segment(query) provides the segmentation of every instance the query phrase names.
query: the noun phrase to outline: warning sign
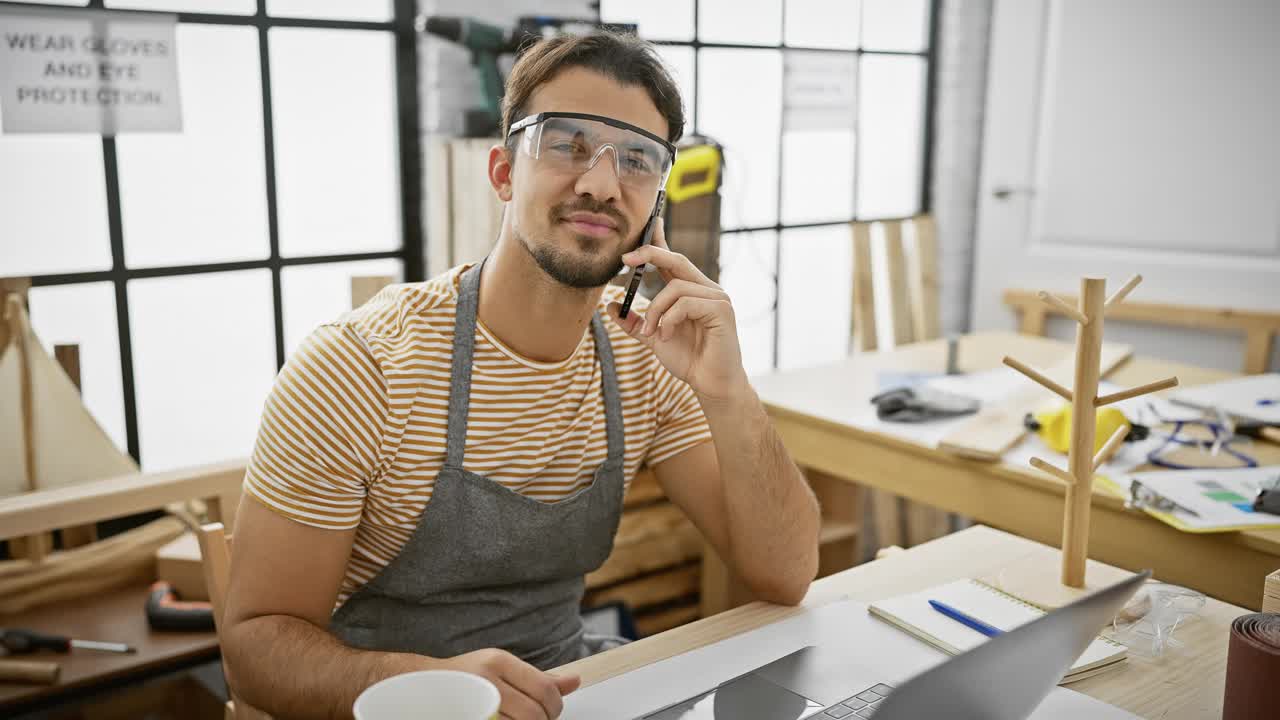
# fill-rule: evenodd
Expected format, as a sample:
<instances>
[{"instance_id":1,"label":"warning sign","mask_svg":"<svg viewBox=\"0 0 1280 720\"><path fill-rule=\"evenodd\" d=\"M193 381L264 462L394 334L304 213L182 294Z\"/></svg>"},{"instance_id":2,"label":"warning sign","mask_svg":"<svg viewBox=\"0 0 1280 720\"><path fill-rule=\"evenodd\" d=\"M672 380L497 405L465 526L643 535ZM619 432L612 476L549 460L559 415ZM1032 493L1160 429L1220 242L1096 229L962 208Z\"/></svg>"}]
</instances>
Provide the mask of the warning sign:
<instances>
[{"instance_id":1,"label":"warning sign","mask_svg":"<svg viewBox=\"0 0 1280 720\"><path fill-rule=\"evenodd\" d=\"M132 131L180 131L182 127L175 40L176 16L147 13L121 13L86 10L56 10L0 9L0 125L5 133L55 133L88 132L110 135Z\"/></svg>"}]
</instances>

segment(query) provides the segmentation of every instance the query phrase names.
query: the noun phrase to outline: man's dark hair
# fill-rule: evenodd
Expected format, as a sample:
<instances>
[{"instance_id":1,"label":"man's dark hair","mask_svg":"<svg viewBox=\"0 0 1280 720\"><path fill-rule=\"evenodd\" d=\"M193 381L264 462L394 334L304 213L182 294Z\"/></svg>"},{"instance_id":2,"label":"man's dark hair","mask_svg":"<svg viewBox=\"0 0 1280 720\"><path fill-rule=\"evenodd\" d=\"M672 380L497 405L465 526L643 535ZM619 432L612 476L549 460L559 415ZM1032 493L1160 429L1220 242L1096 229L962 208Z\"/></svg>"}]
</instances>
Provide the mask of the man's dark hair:
<instances>
[{"instance_id":1,"label":"man's dark hair","mask_svg":"<svg viewBox=\"0 0 1280 720\"><path fill-rule=\"evenodd\" d=\"M585 35L556 37L540 41L524 50L509 74L502 104L501 131L509 147L513 146L508 134L511 125L526 115L528 102L536 88L550 81L562 71L574 67L583 67L603 74L623 85L643 87L668 125L667 139L674 144L683 134L684 115L678 87L650 44L630 34L608 31L598 31Z\"/></svg>"}]
</instances>

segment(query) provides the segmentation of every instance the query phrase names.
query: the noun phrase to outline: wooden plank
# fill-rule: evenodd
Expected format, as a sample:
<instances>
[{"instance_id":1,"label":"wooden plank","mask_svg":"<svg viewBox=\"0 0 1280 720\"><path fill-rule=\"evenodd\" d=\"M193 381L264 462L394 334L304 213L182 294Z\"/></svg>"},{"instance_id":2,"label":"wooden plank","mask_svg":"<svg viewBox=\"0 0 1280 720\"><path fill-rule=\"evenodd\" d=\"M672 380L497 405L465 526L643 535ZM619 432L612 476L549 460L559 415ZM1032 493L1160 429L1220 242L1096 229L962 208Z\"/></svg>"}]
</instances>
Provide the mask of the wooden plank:
<instances>
[{"instance_id":1,"label":"wooden plank","mask_svg":"<svg viewBox=\"0 0 1280 720\"><path fill-rule=\"evenodd\" d=\"M907 270L904 247L902 242L901 221L885 221L880 223L884 234L888 292L893 339L895 347L912 342L913 338Z\"/></svg>"},{"instance_id":2,"label":"wooden plank","mask_svg":"<svg viewBox=\"0 0 1280 720\"><path fill-rule=\"evenodd\" d=\"M700 618L699 606L695 603L676 606L652 613L643 614L635 617L635 623L637 632L642 638L657 634L690 623Z\"/></svg>"},{"instance_id":3,"label":"wooden plank","mask_svg":"<svg viewBox=\"0 0 1280 720\"><path fill-rule=\"evenodd\" d=\"M853 303L851 335L855 350L865 352L874 351L877 347L877 337L870 236L870 224L863 222L853 223L853 278L852 287Z\"/></svg>"},{"instance_id":4,"label":"wooden plank","mask_svg":"<svg viewBox=\"0 0 1280 720\"><path fill-rule=\"evenodd\" d=\"M1004 403L985 408L945 437L939 444L939 449L968 458L995 463L1026 434L1023 419L1028 412L1034 412L1052 393L1028 381L1027 386L1013 393ZM1106 377L1132 355L1131 346L1105 343L1101 349L1100 376ZM1066 356L1043 373L1059 384L1067 383L1074 371L1075 362L1071 356Z\"/></svg>"},{"instance_id":5,"label":"wooden plank","mask_svg":"<svg viewBox=\"0 0 1280 720\"><path fill-rule=\"evenodd\" d=\"M1043 337L1046 332L1046 323L1047 317L1045 305L1037 301L1034 305L1019 306L1016 310L1020 313L1019 332L1023 334Z\"/></svg>"},{"instance_id":6,"label":"wooden plank","mask_svg":"<svg viewBox=\"0 0 1280 720\"><path fill-rule=\"evenodd\" d=\"M355 309L363 305L385 287L395 282L395 277L387 275L380 275L376 276L351 276L351 307Z\"/></svg>"},{"instance_id":7,"label":"wooden plank","mask_svg":"<svg viewBox=\"0 0 1280 720\"><path fill-rule=\"evenodd\" d=\"M1261 374L1268 371L1275 332L1263 329L1252 329L1246 333L1246 347L1242 371L1246 374Z\"/></svg>"},{"instance_id":8,"label":"wooden plank","mask_svg":"<svg viewBox=\"0 0 1280 720\"><path fill-rule=\"evenodd\" d=\"M78 391L82 389L81 382L80 353L78 344L55 344L54 349L54 357ZM60 534L64 548L70 548L79 547L98 540L97 527L95 523L89 523L62 528Z\"/></svg>"},{"instance_id":9,"label":"wooden plank","mask_svg":"<svg viewBox=\"0 0 1280 720\"><path fill-rule=\"evenodd\" d=\"M1264 585L1264 595L1262 603L1262 611L1267 612L1280 613L1280 569L1266 577Z\"/></svg>"},{"instance_id":10,"label":"wooden plank","mask_svg":"<svg viewBox=\"0 0 1280 720\"><path fill-rule=\"evenodd\" d=\"M134 473L81 484L0 498L0 539L4 539L161 508L170 503L194 499L239 498L246 465L244 458L158 473ZM226 511L235 511L232 504Z\"/></svg>"},{"instance_id":11,"label":"wooden plank","mask_svg":"<svg viewBox=\"0 0 1280 720\"><path fill-rule=\"evenodd\" d=\"M612 553L602 566L586 576L586 588L595 589L644 573L676 566L698 557L702 551L702 539L699 532L677 507L668 502L623 513Z\"/></svg>"},{"instance_id":12,"label":"wooden plank","mask_svg":"<svg viewBox=\"0 0 1280 720\"><path fill-rule=\"evenodd\" d=\"M915 234L913 247L910 278L912 324L915 342L939 338L939 279L937 253L936 227L931 215L916 216L912 221Z\"/></svg>"},{"instance_id":13,"label":"wooden plank","mask_svg":"<svg viewBox=\"0 0 1280 720\"><path fill-rule=\"evenodd\" d=\"M451 181L451 156L449 138L433 134L424 145L426 156L426 181L425 204L427 227L426 248L427 276L431 277L442 273L452 267L453 225L453 185Z\"/></svg>"},{"instance_id":14,"label":"wooden plank","mask_svg":"<svg viewBox=\"0 0 1280 720\"><path fill-rule=\"evenodd\" d=\"M623 500L624 511L632 508L654 503L665 499L665 494L653 471L646 467L642 467L630 483Z\"/></svg>"},{"instance_id":15,"label":"wooden plank","mask_svg":"<svg viewBox=\"0 0 1280 720\"><path fill-rule=\"evenodd\" d=\"M1112 321L1121 320L1159 325L1184 327L1194 329L1231 329L1246 330L1258 328L1280 331L1280 312L1248 310L1217 307L1193 306L1159 302L1139 302L1127 300L1107 310L1107 319ZM1037 298L1037 292L1023 289L1006 289L1003 294L1004 303L1012 307L1025 307L1044 304ZM1070 305L1078 304L1078 296L1062 294L1058 296Z\"/></svg>"},{"instance_id":16,"label":"wooden plank","mask_svg":"<svg viewBox=\"0 0 1280 720\"><path fill-rule=\"evenodd\" d=\"M24 305L27 301L28 293L31 283L30 279L25 277L0 277L0 352L4 351L11 339L8 324L2 321L4 317L4 311L7 295L11 293L17 295Z\"/></svg>"},{"instance_id":17,"label":"wooden plank","mask_svg":"<svg viewBox=\"0 0 1280 720\"><path fill-rule=\"evenodd\" d=\"M700 591L701 564L697 562L662 571L586 592L582 605L589 608L620 601L634 610L660 604L695 595Z\"/></svg>"}]
</instances>

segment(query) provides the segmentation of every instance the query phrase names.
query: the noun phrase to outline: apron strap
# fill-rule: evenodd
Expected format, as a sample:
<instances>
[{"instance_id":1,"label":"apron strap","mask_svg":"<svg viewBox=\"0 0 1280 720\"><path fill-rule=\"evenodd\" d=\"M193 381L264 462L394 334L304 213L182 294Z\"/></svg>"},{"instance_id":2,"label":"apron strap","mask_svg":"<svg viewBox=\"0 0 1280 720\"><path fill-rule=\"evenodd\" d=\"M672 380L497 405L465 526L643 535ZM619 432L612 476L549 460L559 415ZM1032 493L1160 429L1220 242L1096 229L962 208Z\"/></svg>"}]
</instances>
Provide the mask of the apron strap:
<instances>
[{"instance_id":1,"label":"apron strap","mask_svg":"<svg viewBox=\"0 0 1280 720\"><path fill-rule=\"evenodd\" d=\"M455 319L446 440L446 454L445 465L459 468L463 466L469 411L480 281L484 260L462 273ZM596 353L600 359L602 375L602 388L606 417L607 451L606 463L611 469L621 467L625 456L625 437L621 399L612 347L601 317L598 312L593 315L591 324Z\"/></svg>"},{"instance_id":2,"label":"apron strap","mask_svg":"<svg viewBox=\"0 0 1280 720\"><path fill-rule=\"evenodd\" d=\"M461 468L463 463L468 421L481 271L485 261L483 260L463 273L460 282L459 295L456 309L446 439L447 446L445 465Z\"/></svg>"}]
</instances>

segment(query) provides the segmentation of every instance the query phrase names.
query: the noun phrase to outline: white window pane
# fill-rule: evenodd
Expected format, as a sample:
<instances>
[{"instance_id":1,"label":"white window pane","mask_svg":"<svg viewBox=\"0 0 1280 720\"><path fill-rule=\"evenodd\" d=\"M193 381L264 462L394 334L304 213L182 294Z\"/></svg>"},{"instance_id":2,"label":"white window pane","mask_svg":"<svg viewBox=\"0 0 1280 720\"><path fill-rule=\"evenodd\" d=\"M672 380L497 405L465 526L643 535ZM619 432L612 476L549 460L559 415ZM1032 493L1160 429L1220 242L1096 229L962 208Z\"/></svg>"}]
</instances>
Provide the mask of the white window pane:
<instances>
[{"instance_id":1,"label":"white window pane","mask_svg":"<svg viewBox=\"0 0 1280 720\"><path fill-rule=\"evenodd\" d=\"M860 30L859 0L786 0L785 41L788 45L803 47L816 47L854 49L858 46Z\"/></svg>"},{"instance_id":2,"label":"white window pane","mask_svg":"<svg viewBox=\"0 0 1280 720\"><path fill-rule=\"evenodd\" d=\"M676 82L680 92L685 115L685 134L690 134L697 125L694 116L695 108L694 104L695 94L694 50L688 47L672 46L656 46L657 52L667 66Z\"/></svg>"},{"instance_id":3,"label":"white window pane","mask_svg":"<svg viewBox=\"0 0 1280 720\"><path fill-rule=\"evenodd\" d=\"M94 418L121 451L127 454L127 444L116 308L113 285L109 281L60 286L36 287L29 290L32 327L52 357L55 344L77 344L79 348L82 400Z\"/></svg>"},{"instance_id":4,"label":"white window pane","mask_svg":"<svg viewBox=\"0 0 1280 720\"><path fill-rule=\"evenodd\" d=\"M393 38L390 32L291 28L273 28L269 33L280 251L285 256L321 255L397 249L401 244L394 54Z\"/></svg>"},{"instance_id":5,"label":"white window pane","mask_svg":"<svg viewBox=\"0 0 1280 720\"><path fill-rule=\"evenodd\" d=\"M782 215L784 223L800 223L830 220L848 220L853 214L854 148L854 133L850 130L790 131L783 136Z\"/></svg>"},{"instance_id":6,"label":"white window pane","mask_svg":"<svg viewBox=\"0 0 1280 720\"><path fill-rule=\"evenodd\" d=\"M184 127L182 133L141 133L122 135L118 138L123 230L127 266L134 267L205 263L266 258L269 254L266 201L263 120L257 33L256 28L209 25L179 25L177 41Z\"/></svg>"},{"instance_id":7,"label":"white window pane","mask_svg":"<svg viewBox=\"0 0 1280 720\"><path fill-rule=\"evenodd\" d=\"M701 0L698 4L698 27L699 39L704 42L737 43L776 45L781 41L782 0Z\"/></svg>"},{"instance_id":8,"label":"white window pane","mask_svg":"<svg viewBox=\"0 0 1280 720\"><path fill-rule=\"evenodd\" d=\"M862 23L862 46L868 50L920 51L926 49L928 34L928 4L923 0L863 0Z\"/></svg>"},{"instance_id":9,"label":"white window pane","mask_svg":"<svg viewBox=\"0 0 1280 720\"><path fill-rule=\"evenodd\" d=\"M0 275L15 276L109 269L112 265L106 204L106 190L101 141L97 136L0 135Z\"/></svg>"},{"instance_id":10,"label":"white window pane","mask_svg":"<svg viewBox=\"0 0 1280 720\"><path fill-rule=\"evenodd\" d=\"M266 10L269 15L281 17L298 17L344 20L375 21L373 22L390 21L393 17L392 0L305 0L267 0Z\"/></svg>"},{"instance_id":11,"label":"white window pane","mask_svg":"<svg viewBox=\"0 0 1280 720\"><path fill-rule=\"evenodd\" d=\"M744 367L750 376L770 372L773 368L775 284L777 232L767 231L754 233L729 233L721 235L720 250L720 284L729 295L734 308Z\"/></svg>"},{"instance_id":12,"label":"white window pane","mask_svg":"<svg viewBox=\"0 0 1280 720\"><path fill-rule=\"evenodd\" d=\"M782 232L779 314L779 368L786 369L819 365L834 362L846 356L848 351L852 293L852 245L851 230L847 223L835 226L788 230Z\"/></svg>"},{"instance_id":13,"label":"white window pane","mask_svg":"<svg viewBox=\"0 0 1280 720\"><path fill-rule=\"evenodd\" d=\"M782 59L780 51L770 50L703 49L699 64L699 130L722 144L725 149L725 176L723 189L722 227L726 229L774 224L777 220L778 154L780 120ZM748 88L750 93L750 103L743 98Z\"/></svg>"},{"instance_id":14,"label":"white window pane","mask_svg":"<svg viewBox=\"0 0 1280 720\"><path fill-rule=\"evenodd\" d=\"M600 15L603 22L616 23L633 23L637 25L637 32L640 37L651 40L692 40L694 36L694 4L692 0L602 0L600 4Z\"/></svg>"},{"instance_id":15,"label":"white window pane","mask_svg":"<svg viewBox=\"0 0 1280 720\"><path fill-rule=\"evenodd\" d=\"M925 61L917 57L868 56L863 55L860 78L859 125L861 136L859 144L857 205L859 218L895 217L911 215L918 212L921 186L925 82Z\"/></svg>"},{"instance_id":16,"label":"white window pane","mask_svg":"<svg viewBox=\"0 0 1280 720\"><path fill-rule=\"evenodd\" d=\"M105 5L110 8L179 12L202 12L241 15L253 15L256 11L256 0L106 0Z\"/></svg>"},{"instance_id":17,"label":"white window pane","mask_svg":"<svg viewBox=\"0 0 1280 720\"><path fill-rule=\"evenodd\" d=\"M355 262L284 267L281 275L283 307L284 335L286 353L290 354L317 326L334 320L351 308L351 276L392 276L395 282L400 282L402 277L402 264L399 260L387 259Z\"/></svg>"},{"instance_id":18,"label":"white window pane","mask_svg":"<svg viewBox=\"0 0 1280 720\"><path fill-rule=\"evenodd\" d=\"M276 373L270 272L265 269L131 281L128 288L142 469L149 472L246 456L251 452L263 405Z\"/></svg>"}]
</instances>

